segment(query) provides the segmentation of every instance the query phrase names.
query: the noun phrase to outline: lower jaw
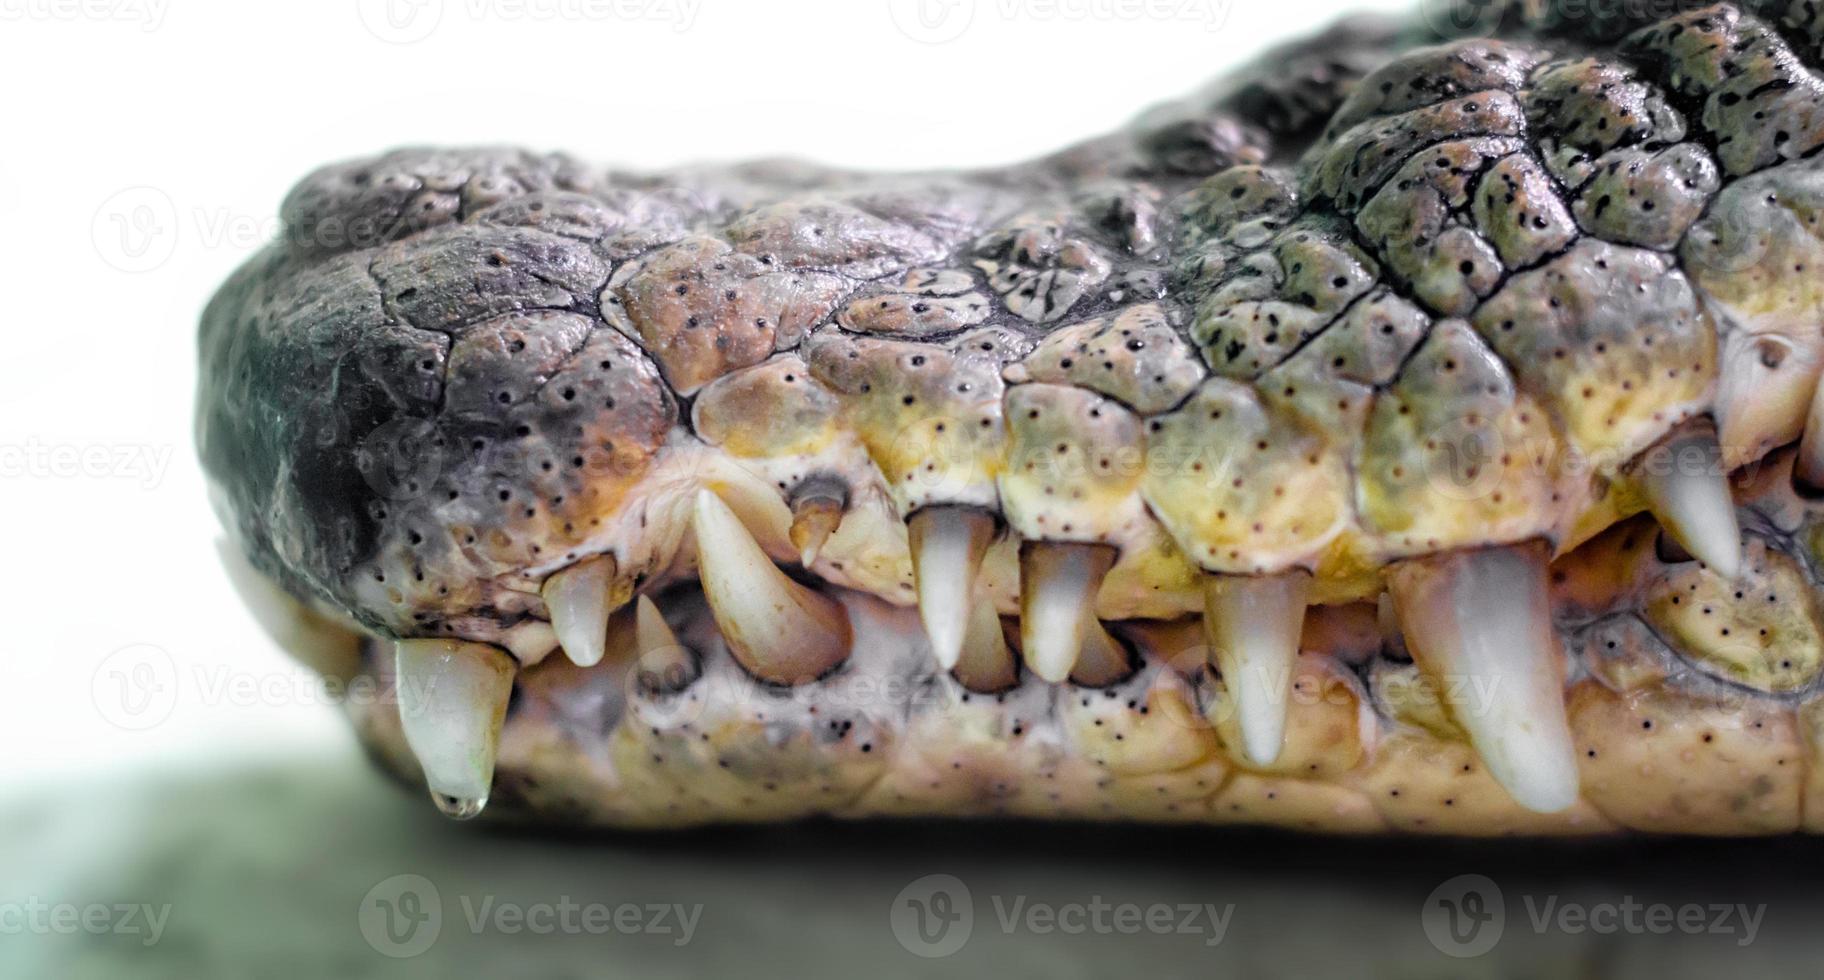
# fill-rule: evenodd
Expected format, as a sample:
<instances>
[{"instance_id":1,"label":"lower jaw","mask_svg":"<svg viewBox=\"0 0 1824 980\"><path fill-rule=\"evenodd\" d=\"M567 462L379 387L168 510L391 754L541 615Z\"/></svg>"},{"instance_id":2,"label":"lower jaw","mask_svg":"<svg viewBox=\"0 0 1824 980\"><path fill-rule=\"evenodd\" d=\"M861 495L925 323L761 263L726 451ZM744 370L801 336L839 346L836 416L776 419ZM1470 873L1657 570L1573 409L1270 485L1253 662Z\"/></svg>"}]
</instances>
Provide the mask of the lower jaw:
<instances>
[{"instance_id":1,"label":"lower jaw","mask_svg":"<svg viewBox=\"0 0 1824 980\"><path fill-rule=\"evenodd\" d=\"M1384 642L1372 605L1315 607L1295 669L1282 750L1267 766L1249 762L1227 693L1209 668L1198 621L1121 623L1113 630L1131 656L1130 670L1099 685L1046 682L1022 670L1000 691L973 690L932 661L916 611L858 593L836 592L854 628L853 655L825 677L786 688L757 681L729 654L699 593L683 588L661 598L679 641L693 652L681 674L643 673L636 658L611 658L585 669L555 655L518 672L500 738L488 814L491 818L588 827L658 828L811 818L987 817L1265 825L1312 832L1549 835L1643 832L1742 835L1824 830L1824 703L1746 691L1697 673L1648 669L1649 654L1597 662L1583 649L1632 645L1626 623L1598 622L1558 636L1574 661L1563 698L1577 757L1578 799L1555 813L1534 812L1514 801L1450 717L1450 708L1488 693L1440 688ZM399 776L421 786L424 778L401 725L391 644L365 639L358 670L373 676L382 695L349 704L356 729L374 757Z\"/></svg>"}]
</instances>

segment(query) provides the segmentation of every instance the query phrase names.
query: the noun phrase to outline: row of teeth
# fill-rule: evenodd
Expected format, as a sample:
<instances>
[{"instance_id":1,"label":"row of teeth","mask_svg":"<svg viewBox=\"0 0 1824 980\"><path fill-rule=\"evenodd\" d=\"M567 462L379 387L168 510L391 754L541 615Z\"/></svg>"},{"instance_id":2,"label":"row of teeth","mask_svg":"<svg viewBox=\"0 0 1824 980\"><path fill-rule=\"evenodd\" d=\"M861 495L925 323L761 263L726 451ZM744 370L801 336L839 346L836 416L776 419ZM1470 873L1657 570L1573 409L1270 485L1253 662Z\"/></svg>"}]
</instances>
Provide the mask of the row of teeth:
<instances>
[{"instance_id":1,"label":"row of teeth","mask_svg":"<svg viewBox=\"0 0 1824 980\"><path fill-rule=\"evenodd\" d=\"M1400 562L1385 575L1392 612L1415 660L1437 676L1470 679L1499 694L1487 710L1464 713L1458 720L1493 775L1519 804L1542 813L1565 810L1579 797L1578 776L1563 700L1564 669L1555 652L1545 544L1534 543L1456 552ZM784 575L727 503L710 490L698 490L693 515L701 587L729 653L761 681L787 685L812 681L842 667L855 640L844 604ZM397 642L397 680L403 729L440 808L455 817L473 817L485 805L517 661L497 646L449 639L408 639ZM1207 574L1204 581L1204 625L1212 662L1234 697L1245 755L1257 765L1270 765L1280 753L1310 582L1305 572L1253 577ZM993 516L977 508L932 505L914 513L908 524L919 610L936 662L973 689L996 690L1012 684L1018 675L993 605L976 590L981 563L998 530ZM1093 602L1117 555L1108 545L1029 540L1020 546L1020 653L1029 671L1046 682L1101 686L1129 670L1129 654L1098 620ZM1738 522L1725 475L1676 469L1641 476L1649 507L1675 541L1718 573L1734 579L1741 566ZM617 592L615 559L602 554L550 575L542 589L552 628L565 654L580 667L595 666L606 654L610 615L629 598ZM638 669L657 678L689 676L695 665L649 597L635 598ZM792 538L808 566L841 518L841 504L796 506ZM1714 435L1689 436L1714 449Z\"/></svg>"}]
</instances>

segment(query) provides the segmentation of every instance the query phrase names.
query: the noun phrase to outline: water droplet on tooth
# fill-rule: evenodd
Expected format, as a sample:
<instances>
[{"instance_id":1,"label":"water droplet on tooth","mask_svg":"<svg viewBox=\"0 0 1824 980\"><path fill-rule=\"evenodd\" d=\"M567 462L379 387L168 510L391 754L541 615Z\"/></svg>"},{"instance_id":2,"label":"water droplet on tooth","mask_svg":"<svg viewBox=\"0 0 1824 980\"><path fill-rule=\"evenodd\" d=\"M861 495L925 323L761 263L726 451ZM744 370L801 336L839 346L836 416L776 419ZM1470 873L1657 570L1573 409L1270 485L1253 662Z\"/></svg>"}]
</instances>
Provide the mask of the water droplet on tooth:
<instances>
[{"instance_id":1,"label":"water droplet on tooth","mask_svg":"<svg viewBox=\"0 0 1824 980\"><path fill-rule=\"evenodd\" d=\"M1644 457L1639 468L1639 483L1653 515L1681 546L1725 578L1735 579L1741 572L1741 537L1734 503L1714 429L1705 423L1668 438Z\"/></svg>"},{"instance_id":2,"label":"water droplet on tooth","mask_svg":"<svg viewBox=\"0 0 1824 980\"><path fill-rule=\"evenodd\" d=\"M789 539L799 551L802 566L808 569L813 565L825 544L840 526L846 504L841 497L830 493L813 492L796 496L791 503L793 517L788 532Z\"/></svg>"},{"instance_id":3,"label":"water droplet on tooth","mask_svg":"<svg viewBox=\"0 0 1824 980\"><path fill-rule=\"evenodd\" d=\"M1307 605L1308 577L1303 571L1279 575L1254 577L1221 575L1206 576L1204 587L1205 614L1204 624L1212 662L1221 673L1229 696L1234 699L1245 752L1255 765L1269 765L1280 755L1292 684Z\"/></svg>"},{"instance_id":4,"label":"water droplet on tooth","mask_svg":"<svg viewBox=\"0 0 1824 980\"><path fill-rule=\"evenodd\" d=\"M395 643L395 684L403 735L420 764L431 794L462 804L452 815L481 807L489 797L499 740L517 667L510 655L490 645L451 639L409 639Z\"/></svg>"},{"instance_id":5,"label":"water droplet on tooth","mask_svg":"<svg viewBox=\"0 0 1824 980\"><path fill-rule=\"evenodd\" d=\"M1492 774L1519 804L1537 812L1559 812L1572 806L1579 793L1578 772L1564 704L1565 672L1556 652L1547 583L1548 565L1545 545L1533 544L1459 552L1404 562L1391 572L1389 584L1414 660L1439 683L1439 691L1461 693L1447 706Z\"/></svg>"},{"instance_id":6,"label":"water droplet on tooth","mask_svg":"<svg viewBox=\"0 0 1824 980\"><path fill-rule=\"evenodd\" d=\"M1021 647L1026 664L1041 679L1058 684L1067 679L1075 666L1082 647L1086 624L1094 619L1094 603L1103 580L1116 560L1117 551L1108 545L1039 541L1026 541L1020 548L1021 600Z\"/></svg>"},{"instance_id":7,"label":"water droplet on tooth","mask_svg":"<svg viewBox=\"0 0 1824 980\"><path fill-rule=\"evenodd\" d=\"M916 511L908 522L908 537L916 582L919 613L938 663L946 669L954 669L963 650L982 559L992 541L995 529L993 517L980 509L951 506L933 506Z\"/></svg>"},{"instance_id":8,"label":"water droplet on tooth","mask_svg":"<svg viewBox=\"0 0 1824 980\"><path fill-rule=\"evenodd\" d=\"M486 796L475 798L462 798L442 793L432 792L431 797L438 810L454 820L463 821L474 819L482 813L488 801Z\"/></svg>"},{"instance_id":9,"label":"water droplet on tooth","mask_svg":"<svg viewBox=\"0 0 1824 980\"><path fill-rule=\"evenodd\" d=\"M579 562L548 577L541 589L541 595L549 610L552 626L567 657L578 666L589 667L600 662L605 653L607 624L611 612L610 591L618 565L611 555L598 555Z\"/></svg>"},{"instance_id":10,"label":"water droplet on tooth","mask_svg":"<svg viewBox=\"0 0 1824 980\"><path fill-rule=\"evenodd\" d=\"M823 676L844 662L850 649L853 633L845 610L840 603L790 579L778 569L726 503L710 490L698 490L693 519L701 584L722 637L734 658L753 675L773 683L794 684Z\"/></svg>"}]
</instances>

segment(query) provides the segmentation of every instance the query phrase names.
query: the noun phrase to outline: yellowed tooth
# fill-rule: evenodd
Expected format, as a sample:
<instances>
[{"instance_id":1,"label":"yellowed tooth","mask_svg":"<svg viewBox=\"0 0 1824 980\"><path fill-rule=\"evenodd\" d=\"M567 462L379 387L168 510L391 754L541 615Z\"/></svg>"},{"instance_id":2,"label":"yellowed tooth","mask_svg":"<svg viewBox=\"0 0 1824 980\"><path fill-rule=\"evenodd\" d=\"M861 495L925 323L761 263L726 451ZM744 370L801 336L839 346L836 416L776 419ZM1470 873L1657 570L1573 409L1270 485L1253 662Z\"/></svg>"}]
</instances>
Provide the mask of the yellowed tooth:
<instances>
[{"instance_id":1,"label":"yellowed tooth","mask_svg":"<svg viewBox=\"0 0 1824 980\"><path fill-rule=\"evenodd\" d=\"M792 519L788 534L793 546L799 550L802 567L809 568L815 562L824 545L839 527L846 504L838 492L811 491L795 496L791 503Z\"/></svg>"},{"instance_id":2,"label":"yellowed tooth","mask_svg":"<svg viewBox=\"0 0 1824 980\"><path fill-rule=\"evenodd\" d=\"M952 670L959 682L972 691L994 693L1013 687L1018 681L1017 665L1013 653L1008 647L999 616L990 600L983 598L972 605L966 630L961 641L961 654Z\"/></svg>"},{"instance_id":3,"label":"yellowed tooth","mask_svg":"<svg viewBox=\"0 0 1824 980\"><path fill-rule=\"evenodd\" d=\"M1073 683L1086 687L1104 687L1124 679L1133 672L1132 658L1125 646L1105 629L1100 621L1092 614L1082 626L1082 639L1078 656L1069 676Z\"/></svg>"},{"instance_id":4,"label":"yellowed tooth","mask_svg":"<svg viewBox=\"0 0 1824 980\"><path fill-rule=\"evenodd\" d=\"M1026 541L1020 548L1021 603L1021 644L1024 661L1037 677L1058 684L1069 677L1081 652L1086 626L1094 620L1094 605L1100 585L1118 556L1115 548L1105 545L1068 542Z\"/></svg>"},{"instance_id":5,"label":"yellowed tooth","mask_svg":"<svg viewBox=\"0 0 1824 980\"><path fill-rule=\"evenodd\" d=\"M1402 563L1391 572L1389 584L1414 660L1446 691L1458 692L1448 707L1492 774L1520 805L1539 812L1559 812L1574 804L1579 794L1578 772L1565 710L1565 673L1555 645L1547 583L1547 549L1541 543L1456 552Z\"/></svg>"},{"instance_id":6,"label":"yellowed tooth","mask_svg":"<svg viewBox=\"0 0 1824 980\"><path fill-rule=\"evenodd\" d=\"M1801 440L1799 452L1794 465L1794 472L1798 479L1813 489L1824 489L1824 384L1820 384L1814 392L1810 404L1807 419Z\"/></svg>"},{"instance_id":7,"label":"yellowed tooth","mask_svg":"<svg viewBox=\"0 0 1824 980\"><path fill-rule=\"evenodd\" d=\"M693 519L701 584L713 615L731 654L751 673L764 680L785 685L821 677L841 664L851 648L852 636L848 615L840 603L790 579L775 566L730 508L711 490L698 490Z\"/></svg>"},{"instance_id":8,"label":"yellowed tooth","mask_svg":"<svg viewBox=\"0 0 1824 980\"><path fill-rule=\"evenodd\" d=\"M1731 580L1741 573L1741 537L1732 495L1714 428L1702 422L1673 435L1648 452L1638 465L1639 482L1653 515L1674 539L1700 561Z\"/></svg>"},{"instance_id":9,"label":"yellowed tooth","mask_svg":"<svg viewBox=\"0 0 1824 980\"><path fill-rule=\"evenodd\" d=\"M540 591L549 612L552 626L567 657L579 666L588 667L599 663L604 656L608 618L611 613L610 590L618 566L613 556L604 554L585 559L548 577Z\"/></svg>"},{"instance_id":10,"label":"yellowed tooth","mask_svg":"<svg viewBox=\"0 0 1824 980\"><path fill-rule=\"evenodd\" d=\"M516 672L515 661L506 652L486 644L450 639L410 639L397 641L395 649L396 687L403 734L424 771L430 793L440 810L457 819L470 819L483 811L490 793L498 744Z\"/></svg>"},{"instance_id":11,"label":"yellowed tooth","mask_svg":"<svg viewBox=\"0 0 1824 980\"><path fill-rule=\"evenodd\" d=\"M1229 696L1234 699L1246 754L1257 765L1270 765L1280 754L1294 673L1307 605L1309 577L1304 571L1255 577L1220 575L1206 575L1204 589L1204 624L1212 662L1220 670Z\"/></svg>"},{"instance_id":12,"label":"yellowed tooth","mask_svg":"<svg viewBox=\"0 0 1824 980\"><path fill-rule=\"evenodd\" d=\"M966 642L965 631L974 623L969 609L978 602L974 594L981 562L994 536L994 520L988 513L972 507L934 506L917 510L908 522L908 536L917 590L919 613L938 663L947 670L955 668Z\"/></svg>"},{"instance_id":13,"label":"yellowed tooth","mask_svg":"<svg viewBox=\"0 0 1824 980\"><path fill-rule=\"evenodd\" d=\"M637 653L637 678L643 689L654 692L679 690L696 678L698 672L695 657L691 650L681 644L654 602L647 595L640 595L636 601L635 646Z\"/></svg>"}]
</instances>

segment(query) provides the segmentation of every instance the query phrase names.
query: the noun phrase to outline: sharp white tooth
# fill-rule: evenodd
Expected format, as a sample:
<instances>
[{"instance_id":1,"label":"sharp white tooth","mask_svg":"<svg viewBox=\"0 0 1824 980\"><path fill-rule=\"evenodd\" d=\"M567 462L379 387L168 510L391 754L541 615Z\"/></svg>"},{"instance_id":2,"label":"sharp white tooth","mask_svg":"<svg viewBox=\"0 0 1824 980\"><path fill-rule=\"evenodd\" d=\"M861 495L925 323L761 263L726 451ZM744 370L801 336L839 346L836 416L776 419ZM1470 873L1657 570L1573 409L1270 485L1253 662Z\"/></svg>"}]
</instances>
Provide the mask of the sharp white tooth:
<instances>
[{"instance_id":1,"label":"sharp white tooth","mask_svg":"<svg viewBox=\"0 0 1824 980\"><path fill-rule=\"evenodd\" d=\"M777 568L727 504L709 490L699 490L695 501L694 526L701 583L715 620L732 655L752 674L770 682L792 684L823 676L843 662L851 648L852 632L846 612L840 603L790 579Z\"/></svg>"},{"instance_id":2,"label":"sharp white tooth","mask_svg":"<svg viewBox=\"0 0 1824 980\"><path fill-rule=\"evenodd\" d=\"M793 546L799 550L802 566L808 568L814 563L823 546L840 525L845 505L843 500L833 495L814 493L801 496L793 500L791 506L793 518L787 534Z\"/></svg>"},{"instance_id":3,"label":"sharp white tooth","mask_svg":"<svg viewBox=\"0 0 1824 980\"><path fill-rule=\"evenodd\" d=\"M637 668L642 687L650 692L680 690L696 678L697 672L694 655L690 649L682 645L653 601L642 594L636 601L635 646L638 653Z\"/></svg>"},{"instance_id":4,"label":"sharp white tooth","mask_svg":"<svg viewBox=\"0 0 1824 980\"><path fill-rule=\"evenodd\" d=\"M1092 615L1082 625L1079 653L1069 675L1072 682L1085 687L1104 687L1128 677L1133 671L1133 663L1127 648L1107 631L1099 620Z\"/></svg>"},{"instance_id":5,"label":"sharp white tooth","mask_svg":"<svg viewBox=\"0 0 1824 980\"><path fill-rule=\"evenodd\" d=\"M1308 576L1300 571L1280 575L1255 577L1220 575L1206 576L1204 589L1205 625L1212 662L1220 670L1228 693L1234 699L1245 752L1256 765L1269 765L1280 755L1294 671L1307 607Z\"/></svg>"},{"instance_id":6,"label":"sharp white tooth","mask_svg":"<svg viewBox=\"0 0 1824 980\"><path fill-rule=\"evenodd\" d=\"M608 618L611 613L609 591L618 565L611 555L599 555L581 561L548 577L540 591L549 611L552 626L567 657L579 666L588 667L599 663L604 656Z\"/></svg>"},{"instance_id":7,"label":"sharp white tooth","mask_svg":"<svg viewBox=\"0 0 1824 980\"><path fill-rule=\"evenodd\" d=\"M432 798L443 812L460 820L477 816L486 804L491 787L498 744L516 671L514 660L506 652L486 644L446 639L411 639L396 642L396 687L403 734L423 769Z\"/></svg>"},{"instance_id":8,"label":"sharp white tooth","mask_svg":"<svg viewBox=\"0 0 1824 980\"><path fill-rule=\"evenodd\" d=\"M1115 549L1107 545L1035 541L1026 541L1020 551L1021 597L1021 647L1026 664L1040 679L1059 684L1069 677L1081 650L1086 624L1094 618L1094 602L1103 580L1117 557Z\"/></svg>"},{"instance_id":9,"label":"sharp white tooth","mask_svg":"<svg viewBox=\"0 0 1824 980\"><path fill-rule=\"evenodd\" d=\"M1653 514L1672 537L1691 554L1724 577L1734 580L1741 571L1741 541L1735 506L1714 430L1706 424L1672 437L1650 451L1640 467L1641 486Z\"/></svg>"},{"instance_id":10,"label":"sharp white tooth","mask_svg":"<svg viewBox=\"0 0 1824 980\"><path fill-rule=\"evenodd\" d=\"M1795 465L1795 472L1799 479L1814 489L1824 488L1824 384L1820 384L1813 394Z\"/></svg>"},{"instance_id":11,"label":"sharp white tooth","mask_svg":"<svg viewBox=\"0 0 1824 980\"><path fill-rule=\"evenodd\" d=\"M938 663L946 669L954 668L963 649L981 563L994 535L994 519L984 511L968 507L938 506L917 510L908 523L908 535L917 589L920 616Z\"/></svg>"},{"instance_id":12,"label":"sharp white tooth","mask_svg":"<svg viewBox=\"0 0 1824 980\"><path fill-rule=\"evenodd\" d=\"M1564 703L1565 676L1555 649L1548 592L1546 548L1537 544L1462 552L1401 563L1390 577L1390 586L1414 659L1440 683L1440 690L1463 692L1449 706L1492 775L1519 804L1537 812L1559 812L1574 804L1579 792L1578 774Z\"/></svg>"},{"instance_id":13,"label":"sharp white tooth","mask_svg":"<svg viewBox=\"0 0 1824 980\"><path fill-rule=\"evenodd\" d=\"M1012 651L1007 645L999 616L992 603L984 597L973 604L961 643L961 654L953 669L958 681L971 690L986 693L999 692L1017 684L1017 668Z\"/></svg>"}]
</instances>

